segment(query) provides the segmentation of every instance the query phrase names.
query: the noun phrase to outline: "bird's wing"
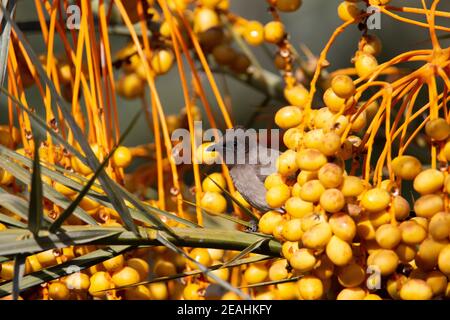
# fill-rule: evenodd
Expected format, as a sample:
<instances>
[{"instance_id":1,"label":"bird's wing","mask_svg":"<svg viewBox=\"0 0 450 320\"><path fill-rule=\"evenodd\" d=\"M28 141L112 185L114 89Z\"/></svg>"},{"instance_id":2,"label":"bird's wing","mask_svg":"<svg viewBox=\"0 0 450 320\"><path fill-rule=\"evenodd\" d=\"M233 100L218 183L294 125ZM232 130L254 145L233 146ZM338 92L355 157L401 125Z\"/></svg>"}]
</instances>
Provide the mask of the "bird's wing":
<instances>
[{"instance_id":1,"label":"bird's wing","mask_svg":"<svg viewBox=\"0 0 450 320\"><path fill-rule=\"evenodd\" d=\"M276 172L276 160L280 154L281 153L277 150L273 149L267 149L267 156L271 156L267 158L264 159L266 159L263 164L261 164L255 165L255 171L260 181L264 183L265 179L271 174L275 172ZM266 155L263 156L266 157Z\"/></svg>"},{"instance_id":2,"label":"bird's wing","mask_svg":"<svg viewBox=\"0 0 450 320\"><path fill-rule=\"evenodd\" d=\"M264 184L261 180L257 173L255 169L258 166L254 165L235 165L230 171L230 175L236 188L246 201L250 203L254 207L262 212L270 211L271 209L267 203L265 195L266 191Z\"/></svg>"}]
</instances>

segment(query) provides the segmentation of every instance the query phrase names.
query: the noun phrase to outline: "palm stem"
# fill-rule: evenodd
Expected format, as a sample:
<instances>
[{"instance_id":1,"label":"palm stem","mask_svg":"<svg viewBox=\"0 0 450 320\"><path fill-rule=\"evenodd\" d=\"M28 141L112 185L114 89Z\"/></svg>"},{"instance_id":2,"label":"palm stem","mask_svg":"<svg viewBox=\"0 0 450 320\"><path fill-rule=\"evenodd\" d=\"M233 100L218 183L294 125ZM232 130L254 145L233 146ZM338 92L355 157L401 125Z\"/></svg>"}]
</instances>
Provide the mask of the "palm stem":
<instances>
[{"instance_id":1,"label":"palm stem","mask_svg":"<svg viewBox=\"0 0 450 320\"><path fill-rule=\"evenodd\" d=\"M174 233L177 233L178 239L160 230L166 237L170 241L176 246L185 247L195 247L212 248L241 251L265 236L258 234L250 233L232 230L202 228L173 228ZM157 231L140 228L141 233L148 235L146 237L140 238L131 232L125 231L104 239L97 240L94 244L103 245L156 245L160 244L156 237ZM281 248L281 244L277 241L267 237L267 240L254 252L275 257L280 257Z\"/></svg>"}]
</instances>

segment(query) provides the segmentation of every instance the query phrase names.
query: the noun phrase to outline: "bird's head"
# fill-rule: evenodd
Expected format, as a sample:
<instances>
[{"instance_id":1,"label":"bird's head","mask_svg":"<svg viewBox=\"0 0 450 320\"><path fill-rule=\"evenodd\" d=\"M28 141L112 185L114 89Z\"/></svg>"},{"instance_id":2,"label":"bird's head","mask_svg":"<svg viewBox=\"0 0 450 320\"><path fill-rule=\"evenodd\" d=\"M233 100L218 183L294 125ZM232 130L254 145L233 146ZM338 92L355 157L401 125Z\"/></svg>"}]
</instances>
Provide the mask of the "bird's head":
<instances>
[{"instance_id":1,"label":"bird's head","mask_svg":"<svg viewBox=\"0 0 450 320\"><path fill-rule=\"evenodd\" d=\"M207 152L213 152L215 151L220 153L226 164L234 164L239 163L239 157L245 157L252 148L257 146L258 142L256 130L252 129L247 130L241 126L237 126L231 129L227 129L225 133L218 141L207 148Z\"/></svg>"}]
</instances>

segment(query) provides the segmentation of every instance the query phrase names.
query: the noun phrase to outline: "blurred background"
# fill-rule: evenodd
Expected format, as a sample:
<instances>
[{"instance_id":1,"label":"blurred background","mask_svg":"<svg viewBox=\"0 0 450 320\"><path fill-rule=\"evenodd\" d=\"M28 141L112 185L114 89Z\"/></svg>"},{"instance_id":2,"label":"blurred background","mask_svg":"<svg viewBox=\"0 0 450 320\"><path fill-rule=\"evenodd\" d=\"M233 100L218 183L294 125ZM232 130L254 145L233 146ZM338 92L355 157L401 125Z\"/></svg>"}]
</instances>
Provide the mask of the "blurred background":
<instances>
[{"instance_id":1,"label":"blurred background","mask_svg":"<svg viewBox=\"0 0 450 320\"><path fill-rule=\"evenodd\" d=\"M303 0L303 4L300 10L282 15L282 19L290 35L292 43L300 53L299 44L304 44L316 55L318 55L337 26L343 22L338 18L336 9L341 1L335 0ZM379 59L381 61L388 59L399 53L413 49L430 46L428 33L426 29L400 23L387 16L381 16L381 30L373 30L369 32L379 36L383 43L383 52ZM233 118L236 124L244 124L255 110L259 107L264 99L264 95L243 83L228 76L217 74L216 79L221 88L223 94L229 94ZM328 60L330 64L329 71L350 66L350 61L356 49L357 43L361 34L356 25L351 27L341 35L329 53ZM170 73L157 79L158 91L167 114L178 113L184 106L180 83L176 68L172 68ZM263 23L270 21L271 17L267 10L266 0L230 0L232 11L249 20L258 20ZM16 12L16 21L21 22L38 21L35 11L34 1L26 0L19 0ZM146 122L143 118L125 143L131 145L149 143L152 139L151 133ZM121 124L124 128L130 119L141 106L140 100L124 100L119 97L119 109ZM271 123L274 111L283 105L284 101L269 101L266 107L262 109L259 119L259 125L266 127ZM45 46L40 34L40 30L26 32L27 37L38 54L45 53ZM277 74L270 56L261 48L257 48L253 51L264 68ZM111 36L113 51L117 51L129 41L128 36ZM36 89L31 88L29 94L29 100L37 110L43 105ZM421 0L394 1L390 4L400 6L421 7ZM4 97L0 97L0 123L6 123L6 106ZM439 5L439 10L450 11L450 1L446 0ZM55 48L56 55L62 57L63 51L60 43ZM209 97L212 104L218 110L211 92L209 92ZM450 41L442 40L444 44L449 45ZM269 47L273 54L275 47ZM426 1L430 6L432 1ZM409 15L401 13L404 17ZM441 24L446 22L442 20Z\"/></svg>"}]
</instances>

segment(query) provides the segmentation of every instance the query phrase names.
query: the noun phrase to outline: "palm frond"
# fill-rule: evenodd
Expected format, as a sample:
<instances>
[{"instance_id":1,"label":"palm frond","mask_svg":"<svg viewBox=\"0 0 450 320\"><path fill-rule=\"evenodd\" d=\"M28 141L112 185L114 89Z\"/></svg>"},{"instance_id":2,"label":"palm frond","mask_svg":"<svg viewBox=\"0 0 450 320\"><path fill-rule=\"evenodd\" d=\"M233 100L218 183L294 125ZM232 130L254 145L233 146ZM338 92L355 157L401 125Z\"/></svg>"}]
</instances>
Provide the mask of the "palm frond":
<instances>
[{"instance_id":1,"label":"palm frond","mask_svg":"<svg viewBox=\"0 0 450 320\"><path fill-rule=\"evenodd\" d=\"M279 280L270 281L262 282L244 286L239 287L241 288L254 288L266 286L279 284L283 283L294 282L302 278L304 276L302 275L298 276L295 276L290 278Z\"/></svg>"},{"instance_id":2,"label":"palm frond","mask_svg":"<svg viewBox=\"0 0 450 320\"><path fill-rule=\"evenodd\" d=\"M84 188L85 184L82 182L88 182L87 178L79 174L72 172L61 167L55 164L51 164L41 159L41 173L43 176L47 176L53 180L66 186L78 192L79 192ZM33 161L27 157L16 152L17 151L12 150L0 145L0 155L4 155L13 160L27 167L31 168L33 164ZM103 194L91 189L88 194L94 196L99 197L108 198ZM92 185L99 189L102 188L97 182Z\"/></svg>"},{"instance_id":3,"label":"palm frond","mask_svg":"<svg viewBox=\"0 0 450 320\"><path fill-rule=\"evenodd\" d=\"M7 169L16 179L27 185L30 183L31 177L30 172L21 166L0 154L0 166ZM71 201L66 197L56 190L45 183L42 185L43 189L43 195L57 205L63 208L66 208L70 205ZM77 207L74 213L77 217L88 224L97 225L97 221L93 218L81 208ZM51 222L50 219L46 218L47 221Z\"/></svg>"},{"instance_id":4,"label":"palm frond","mask_svg":"<svg viewBox=\"0 0 450 320\"><path fill-rule=\"evenodd\" d=\"M42 223L43 211L43 195L41 174L40 167L39 152L37 148L34 153L33 169L32 173L31 182L31 187L29 203L28 220L28 227L31 232L36 235L38 234L41 228ZM39 146L39 140L35 135L34 140L36 146Z\"/></svg>"},{"instance_id":5,"label":"palm frond","mask_svg":"<svg viewBox=\"0 0 450 320\"><path fill-rule=\"evenodd\" d=\"M107 207L117 208L112 200L121 195L139 210L134 212L142 221L149 223L156 222L156 225L174 235L168 226L163 223L158 218L154 216L155 211L163 213L163 211L142 204L139 199L130 193L125 189L111 180L110 182L114 185L115 191L115 197L111 198L108 193L106 199L110 200L111 205ZM45 130L49 133L59 142L82 161L84 161L84 157L57 133L48 126L43 119L32 112L19 101L11 95L3 88L0 87L0 91L4 92L12 100L25 112L32 118L39 127ZM57 181L72 187L78 186L80 192L84 186L79 184L63 175L59 175L45 168L42 170ZM8 154L12 157L21 159L24 163L30 160L12 151L0 146L0 152ZM83 214L83 211L78 208L75 211L75 215L82 220L91 224L95 221L90 216ZM193 225L186 220L169 214L163 214L165 215L174 219L186 225ZM63 205L56 203L66 209L68 205ZM99 198L106 198L102 195L97 195ZM78 177L82 180L86 179L83 177ZM102 171L101 169L99 174L100 176ZM129 210L132 210L128 207L125 207ZM86 219L91 220L89 223ZM118 211L120 215L122 213Z\"/></svg>"},{"instance_id":6,"label":"palm frond","mask_svg":"<svg viewBox=\"0 0 450 320\"><path fill-rule=\"evenodd\" d=\"M14 263L14 274L12 282L13 286L12 295L13 300L17 300L19 296L21 290L20 289L20 285L21 279L22 279L25 272L25 262L26 256L21 254L19 254L15 256Z\"/></svg>"},{"instance_id":7,"label":"palm frond","mask_svg":"<svg viewBox=\"0 0 450 320\"><path fill-rule=\"evenodd\" d=\"M139 116L141 112L138 112L132 119L129 125L120 138L118 142L103 161L85 186L80 192L75 199L69 206L53 223L50 228L50 231L54 231L58 229L67 218L71 216L82 200L86 194L87 194L99 175L100 173L109 162L114 153L131 131L137 122Z\"/></svg>"},{"instance_id":8,"label":"palm frond","mask_svg":"<svg viewBox=\"0 0 450 320\"><path fill-rule=\"evenodd\" d=\"M79 245L93 242L97 240L107 238L115 235L124 230L121 228L92 227L89 226L72 226L56 234L50 233L47 231L40 231L38 235L33 236L31 232L25 229L8 229L0 232L0 254L5 256L26 253L34 253L51 249L62 248L72 245Z\"/></svg>"},{"instance_id":9,"label":"palm frond","mask_svg":"<svg viewBox=\"0 0 450 320\"><path fill-rule=\"evenodd\" d=\"M263 243L268 241L268 239L262 238L264 239L259 239L255 242L251 244L243 250L237 255L225 263L224 262L223 267L227 267L232 264L236 261L239 260L255 250L260 247Z\"/></svg>"},{"instance_id":10,"label":"palm frond","mask_svg":"<svg viewBox=\"0 0 450 320\"><path fill-rule=\"evenodd\" d=\"M2 45L0 48L0 87L3 86L4 81L6 76L7 62L8 53L9 45ZM0 36L0 43L6 44L10 44L11 27L9 23L7 22L0 16L0 21L1 25L0 27L1 31ZM13 16L15 11L16 5L16 0L6 0L6 6Z\"/></svg>"},{"instance_id":11,"label":"palm frond","mask_svg":"<svg viewBox=\"0 0 450 320\"><path fill-rule=\"evenodd\" d=\"M11 26L14 32L26 51L32 62L35 66L41 80L51 92L51 97L53 101L52 106L54 114L61 112L65 119L79 145L87 157L79 159L84 162L94 171L101 165L83 134L81 129L76 122L71 112L71 107L58 93L54 84L48 76L41 64L39 59L30 45L22 32L12 18L9 11L2 5L0 6L5 18ZM127 228L132 231L137 235L139 235L128 208L125 204L124 199L119 196L117 185L112 180L102 169L99 175L99 179L106 193L114 207L118 212Z\"/></svg>"},{"instance_id":12,"label":"palm frond","mask_svg":"<svg viewBox=\"0 0 450 320\"><path fill-rule=\"evenodd\" d=\"M8 210L15 214L26 221L28 220L28 209L29 205L27 201L24 199L16 195L8 193L7 191L0 187L0 202L2 206L3 207Z\"/></svg>"},{"instance_id":13,"label":"palm frond","mask_svg":"<svg viewBox=\"0 0 450 320\"><path fill-rule=\"evenodd\" d=\"M139 210L129 207L133 219L153 225L153 220L149 219L149 215L160 215L189 227L200 227L196 224L186 219L179 217L174 214L149 205L141 201L130 193L125 188L120 187L123 192L127 194L140 204L143 210ZM53 180L66 186L80 193L86 185L81 182L88 180L83 176L68 171L56 165L51 165L41 161L42 165L41 170L43 176L48 176ZM29 182L25 177L29 176L29 172L20 166L11 162L13 160L27 167L31 167L33 163L32 160L14 151L0 145L0 163L3 155L5 163L12 164L12 167L8 165L8 169L17 179L26 184ZM48 185L44 185L45 196L52 200L57 199L57 204L63 208L67 208L71 202L64 196ZM107 196L94 190L90 189L86 196L93 199L103 206L114 209ZM97 222L80 208L78 206L74 213L77 217L89 224L97 224ZM98 190L102 187L95 183L93 183ZM64 175L71 175L73 179L66 176ZM50 167L55 170L48 169L46 166ZM161 225L160 229L164 229ZM25 215L23 218L26 219Z\"/></svg>"},{"instance_id":14,"label":"palm frond","mask_svg":"<svg viewBox=\"0 0 450 320\"><path fill-rule=\"evenodd\" d=\"M2 213L0 213L0 222L5 224L11 226L18 228L27 228L27 225L17 220L6 215ZM0 198L1 200L1 195Z\"/></svg>"},{"instance_id":15,"label":"palm frond","mask_svg":"<svg viewBox=\"0 0 450 320\"><path fill-rule=\"evenodd\" d=\"M0 91L4 94L17 106L30 117L31 123L38 129L44 133L49 133L54 140L62 144L67 150L78 158L83 161L84 158L80 152L66 141L63 137L49 126L47 124L45 120L34 112L28 108L23 105L20 101L5 89L4 87L0 86Z\"/></svg>"}]
</instances>

